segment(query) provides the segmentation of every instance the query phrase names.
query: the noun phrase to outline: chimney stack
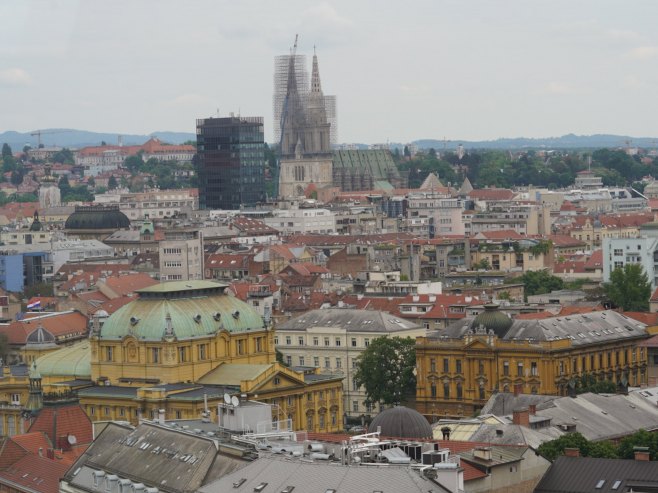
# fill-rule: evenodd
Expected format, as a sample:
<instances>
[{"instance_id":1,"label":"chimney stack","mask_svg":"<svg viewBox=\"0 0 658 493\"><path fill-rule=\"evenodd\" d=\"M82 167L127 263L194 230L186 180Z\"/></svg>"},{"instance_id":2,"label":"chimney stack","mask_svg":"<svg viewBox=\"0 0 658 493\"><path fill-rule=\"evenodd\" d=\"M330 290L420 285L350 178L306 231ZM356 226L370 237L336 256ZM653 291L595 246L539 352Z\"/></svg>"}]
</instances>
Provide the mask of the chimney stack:
<instances>
[{"instance_id":1,"label":"chimney stack","mask_svg":"<svg viewBox=\"0 0 658 493\"><path fill-rule=\"evenodd\" d=\"M564 455L570 457L579 457L580 455L580 453L579 448L565 448L564 451Z\"/></svg>"},{"instance_id":2,"label":"chimney stack","mask_svg":"<svg viewBox=\"0 0 658 493\"><path fill-rule=\"evenodd\" d=\"M514 387L514 397L518 397L522 392L522 384L515 384Z\"/></svg>"},{"instance_id":3,"label":"chimney stack","mask_svg":"<svg viewBox=\"0 0 658 493\"><path fill-rule=\"evenodd\" d=\"M158 414L158 422L160 425L164 425L165 423L165 410L163 409L159 409Z\"/></svg>"},{"instance_id":4,"label":"chimney stack","mask_svg":"<svg viewBox=\"0 0 658 493\"><path fill-rule=\"evenodd\" d=\"M530 416L531 415L536 415L536 404L529 404L528 408Z\"/></svg>"},{"instance_id":5,"label":"chimney stack","mask_svg":"<svg viewBox=\"0 0 658 493\"><path fill-rule=\"evenodd\" d=\"M646 447L635 446L634 449L634 457L636 461L650 461L650 454L649 449L650 448Z\"/></svg>"},{"instance_id":6,"label":"chimney stack","mask_svg":"<svg viewBox=\"0 0 658 493\"><path fill-rule=\"evenodd\" d=\"M523 408L521 409L517 409L513 411L513 424L522 426L529 427L530 422L529 417L529 413L527 408Z\"/></svg>"}]
</instances>

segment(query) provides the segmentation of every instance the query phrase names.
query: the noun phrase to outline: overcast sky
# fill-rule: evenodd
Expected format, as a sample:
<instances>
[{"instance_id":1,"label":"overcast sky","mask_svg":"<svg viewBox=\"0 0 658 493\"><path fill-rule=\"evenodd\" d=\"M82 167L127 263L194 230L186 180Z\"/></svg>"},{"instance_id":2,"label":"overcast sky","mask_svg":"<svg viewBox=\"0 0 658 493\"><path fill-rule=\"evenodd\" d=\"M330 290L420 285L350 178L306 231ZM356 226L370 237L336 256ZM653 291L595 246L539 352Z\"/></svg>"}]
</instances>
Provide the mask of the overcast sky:
<instances>
[{"instance_id":1,"label":"overcast sky","mask_svg":"<svg viewBox=\"0 0 658 493\"><path fill-rule=\"evenodd\" d=\"M146 133L165 130L194 132L196 118L231 112L265 117L266 138L272 137L273 56L287 53L297 32L300 37L298 52L311 56L316 45L324 92L337 95L338 142L404 142L424 138L477 140L504 137L546 137L567 134L615 133L636 136L658 136L658 2L654 0L617 1L599 0L408 0L338 1L247 0L1 0L0 9L0 131L59 127L122 133Z\"/></svg>"}]
</instances>

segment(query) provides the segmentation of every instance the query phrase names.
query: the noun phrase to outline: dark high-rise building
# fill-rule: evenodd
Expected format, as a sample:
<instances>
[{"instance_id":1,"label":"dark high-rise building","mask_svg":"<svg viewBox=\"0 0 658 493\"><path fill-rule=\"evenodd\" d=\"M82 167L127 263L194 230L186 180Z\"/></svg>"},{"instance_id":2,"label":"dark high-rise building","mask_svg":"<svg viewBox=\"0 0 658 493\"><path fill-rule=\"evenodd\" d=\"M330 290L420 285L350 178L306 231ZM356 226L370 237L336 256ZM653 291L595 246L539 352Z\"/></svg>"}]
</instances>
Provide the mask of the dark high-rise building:
<instances>
[{"instance_id":1,"label":"dark high-rise building","mask_svg":"<svg viewBox=\"0 0 658 493\"><path fill-rule=\"evenodd\" d=\"M265 201L264 175L265 161L264 153L265 151L263 117L231 117L221 118L209 118L197 120L197 139L199 194L199 206L203 209L238 209L243 205L249 206Z\"/></svg>"}]
</instances>

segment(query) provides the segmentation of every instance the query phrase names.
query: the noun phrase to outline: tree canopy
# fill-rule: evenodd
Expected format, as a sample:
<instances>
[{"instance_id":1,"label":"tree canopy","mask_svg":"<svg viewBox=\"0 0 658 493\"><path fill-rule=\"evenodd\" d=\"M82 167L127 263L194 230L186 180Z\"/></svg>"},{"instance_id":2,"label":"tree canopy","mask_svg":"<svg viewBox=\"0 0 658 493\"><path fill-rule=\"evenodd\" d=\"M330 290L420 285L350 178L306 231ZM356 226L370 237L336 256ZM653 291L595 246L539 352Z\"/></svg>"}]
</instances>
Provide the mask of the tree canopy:
<instances>
[{"instance_id":1,"label":"tree canopy","mask_svg":"<svg viewBox=\"0 0 658 493\"><path fill-rule=\"evenodd\" d=\"M525 297L537 294L541 294L550 293L551 291L563 289L564 284L562 279L552 275L546 271L527 271L522 276L510 279L505 282L512 283L520 282L524 284L524 291Z\"/></svg>"},{"instance_id":2,"label":"tree canopy","mask_svg":"<svg viewBox=\"0 0 658 493\"><path fill-rule=\"evenodd\" d=\"M382 337L373 340L365 351L359 356L354 377L357 384L364 386L367 399L370 403L380 403L388 405L403 402L409 397L415 395L416 387L416 378L414 374L415 364L415 340L411 338L404 338L396 337L390 338Z\"/></svg>"},{"instance_id":3,"label":"tree canopy","mask_svg":"<svg viewBox=\"0 0 658 493\"><path fill-rule=\"evenodd\" d=\"M634 459L634 447L647 447L649 451L651 460L656 460L658 457L658 435L640 429L638 432L624 438L616 445L609 441L594 442L588 440L579 432L566 434L557 439L543 443L537 448L538 453L547 459L553 461L559 456L564 454L565 448L578 448L581 456L599 458L609 458Z\"/></svg>"},{"instance_id":4,"label":"tree canopy","mask_svg":"<svg viewBox=\"0 0 658 493\"><path fill-rule=\"evenodd\" d=\"M622 268L618 268L612 271L609 282L604 284L604 291L606 295L613 304L625 311L649 311L649 300L651 296L651 285L645 272L640 264L632 264L628 263Z\"/></svg>"}]
</instances>

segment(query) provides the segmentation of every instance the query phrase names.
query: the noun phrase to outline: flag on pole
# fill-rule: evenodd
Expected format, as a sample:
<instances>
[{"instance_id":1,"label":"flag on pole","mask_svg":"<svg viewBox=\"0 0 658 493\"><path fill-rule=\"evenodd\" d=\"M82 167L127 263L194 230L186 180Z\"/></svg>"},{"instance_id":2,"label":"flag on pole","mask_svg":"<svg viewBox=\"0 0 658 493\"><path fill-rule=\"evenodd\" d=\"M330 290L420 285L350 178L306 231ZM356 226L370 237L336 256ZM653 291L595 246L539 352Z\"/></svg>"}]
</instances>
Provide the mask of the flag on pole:
<instances>
[{"instance_id":1,"label":"flag on pole","mask_svg":"<svg viewBox=\"0 0 658 493\"><path fill-rule=\"evenodd\" d=\"M27 309L31 309L40 308L41 302L40 300L37 300L32 303L27 304Z\"/></svg>"}]
</instances>

